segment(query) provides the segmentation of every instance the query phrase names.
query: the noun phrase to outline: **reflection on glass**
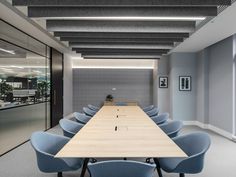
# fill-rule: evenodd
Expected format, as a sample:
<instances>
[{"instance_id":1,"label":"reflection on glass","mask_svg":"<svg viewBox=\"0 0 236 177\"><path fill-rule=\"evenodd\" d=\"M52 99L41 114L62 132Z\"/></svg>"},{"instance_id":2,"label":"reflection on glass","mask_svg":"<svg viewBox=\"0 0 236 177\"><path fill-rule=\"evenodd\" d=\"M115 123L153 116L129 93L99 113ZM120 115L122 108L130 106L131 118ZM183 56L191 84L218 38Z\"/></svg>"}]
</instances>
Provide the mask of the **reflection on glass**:
<instances>
[{"instance_id":1,"label":"reflection on glass","mask_svg":"<svg viewBox=\"0 0 236 177\"><path fill-rule=\"evenodd\" d=\"M49 59L45 57L46 55L46 49L45 52L45 56L43 56L33 53L9 43L4 40L0 40L0 154L1 154L13 148L28 139L33 131L44 130L50 127L50 78Z\"/></svg>"},{"instance_id":2,"label":"reflection on glass","mask_svg":"<svg viewBox=\"0 0 236 177\"><path fill-rule=\"evenodd\" d=\"M13 51L16 53L14 54L6 53L1 55L0 62L1 63L0 70L0 93L1 107L22 105L27 104L31 104L49 101L50 92L49 87L50 89L50 83L48 77L49 73L47 73L47 67L48 69L47 61L44 57L28 52L24 51L24 50L7 43L3 41L0 41L0 49L4 47L4 50ZM20 56L17 56L19 51L21 52Z\"/></svg>"}]
</instances>

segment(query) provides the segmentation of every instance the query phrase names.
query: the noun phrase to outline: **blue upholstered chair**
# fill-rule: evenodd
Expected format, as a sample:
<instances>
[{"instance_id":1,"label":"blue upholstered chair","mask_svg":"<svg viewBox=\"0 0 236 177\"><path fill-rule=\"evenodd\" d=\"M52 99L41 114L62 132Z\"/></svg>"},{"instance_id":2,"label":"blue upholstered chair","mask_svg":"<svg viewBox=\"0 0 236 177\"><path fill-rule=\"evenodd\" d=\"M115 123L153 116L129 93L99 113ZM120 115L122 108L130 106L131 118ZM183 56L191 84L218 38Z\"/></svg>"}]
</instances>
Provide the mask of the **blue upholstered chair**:
<instances>
[{"instance_id":1,"label":"blue upholstered chair","mask_svg":"<svg viewBox=\"0 0 236 177\"><path fill-rule=\"evenodd\" d=\"M70 139L66 137L52 134L45 132L34 132L31 137L30 142L36 153L37 159L37 163L40 170L41 171L47 173L58 173L58 177L62 177L62 172L67 171L72 171L77 170L82 167L83 161L83 160L79 158L65 158L67 159L61 158L56 158L54 157L60 150Z\"/></svg>"},{"instance_id":2,"label":"blue upholstered chair","mask_svg":"<svg viewBox=\"0 0 236 177\"><path fill-rule=\"evenodd\" d=\"M100 108L90 104L88 104L88 108L97 112L97 110L98 112Z\"/></svg>"},{"instance_id":3,"label":"blue upholstered chair","mask_svg":"<svg viewBox=\"0 0 236 177\"><path fill-rule=\"evenodd\" d=\"M63 131L64 136L71 138L84 126L84 124L78 123L74 121L67 119L63 118L65 119L61 119L59 122L60 125Z\"/></svg>"},{"instance_id":4,"label":"blue upholstered chair","mask_svg":"<svg viewBox=\"0 0 236 177\"><path fill-rule=\"evenodd\" d=\"M159 112L159 109L155 107L153 109L145 113L150 117L157 116Z\"/></svg>"},{"instance_id":5,"label":"blue upholstered chair","mask_svg":"<svg viewBox=\"0 0 236 177\"><path fill-rule=\"evenodd\" d=\"M115 102L115 105L118 106L127 106L127 103L125 102Z\"/></svg>"},{"instance_id":6,"label":"blue upholstered chair","mask_svg":"<svg viewBox=\"0 0 236 177\"><path fill-rule=\"evenodd\" d=\"M153 177L153 174L155 170L156 165L154 164L149 164L140 162L125 160L112 160L110 161L106 161L94 163L90 163L89 162L88 167L91 177Z\"/></svg>"},{"instance_id":7,"label":"blue upholstered chair","mask_svg":"<svg viewBox=\"0 0 236 177\"><path fill-rule=\"evenodd\" d=\"M167 172L172 173L179 173L180 177L184 177L186 173L187 174L196 174L201 172L203 168L204 164L204 158L205 154L209 148L211 143L209 135L205 133L199 132L195 133L193 133L186 135L177 137L173 139L176 144L189 156L185 158L164 158L154 159L157 165L159 176L162 177L161 171L160 168Z\"/></svg>"},{"instance_id":8,"label":"blue upholstered chair","mask_svg":"<svg viewBox=\"0 0 236 177\"><path fill-rule=\"evenodd\" d=\"M149 117L158 125L165 123L168 119L169 117L169 113L162 113L160 114L155 116Z\"/></svg>"},{"instance_id":9,"label":"blue upholstered chair","mask_svg":"<svg viewBox=\"0 0 236 177\"><path fill-rule=\"evenodd\" d=\"M147 112L153 109L154 107L154 105L152 105L142 108L144 112Z\"/></svg>"},{"instance_id":10,"label":"blue upholstered chair","mask_svg":"<svg viewBox=\"0 0 236 177\"><path fill-rule=\"evenodd\" d=\"M87 107L83 107L83 110L86 115L93 117L96 113L96 111L92 110Z\"/></svg>"},{"instance_id":11,"label":"blue upholstered chair","mask_svg":"<svg viewBox=\"0 0 236 177\"><path fill-rule=\"evenodd\" d=\"M170 138L174 138L174 137L178 136L179 131L182 129L183 125L182 121L172 121L159 125L159 126Z\"/></svg>"},{"instance_id":12,"label":"blue upholstered chair","mask_svg":"<svg viewBox=\"0 0 236 177\"><path fill-rule=\"evenodd\" d=\"M92 117L84 114L85 113L75 112L74 114L74 118L75 118L77 122L84 124L86 124L91 118Z\"/></svg>"}]
</instances>

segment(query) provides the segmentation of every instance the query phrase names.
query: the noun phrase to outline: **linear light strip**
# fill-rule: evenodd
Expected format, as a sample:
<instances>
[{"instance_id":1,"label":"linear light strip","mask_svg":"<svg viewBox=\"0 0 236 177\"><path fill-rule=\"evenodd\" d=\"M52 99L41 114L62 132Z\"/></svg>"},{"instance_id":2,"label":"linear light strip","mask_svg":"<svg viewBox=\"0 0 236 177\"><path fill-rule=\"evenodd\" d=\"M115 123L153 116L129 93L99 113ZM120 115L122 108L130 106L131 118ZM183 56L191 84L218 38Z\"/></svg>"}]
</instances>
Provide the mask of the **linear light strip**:
<instances>
[{"instance_id":1,"label":"linear light strip","mask_svg":"<svg viewBox=\"0 0 236 177\"><path fill-rule=\"evenodd\" d=\"M1 48L0 47L0 51L4 51L3 52L15 55L15 52L12 50L8 50Z\"/></svg>"},{"instance_id":2,"label":"linear light strip","mask_svg":"<svg viewBox=\"0 0 236 177\"><path fill-rule=\"evenodd\" d=\"M154 66L147 66L143 67L142 65L142 67L132 66L74 66L71 68L76 69L154 69Z\"/></svg>"},{"instance_id":3,"label":"linear light strip","mask_svg":"<svg viewBox=\"0 0 236 177\"><path fill-rule=\"evenodd\" d=\"M184 21L192 21L205 20L206 17L41 17L43 18L39 17L39 18L44 19L59 19L66 20L131 20L140 21L144 20L151 21Z\"/></svg>"}]
</instances>

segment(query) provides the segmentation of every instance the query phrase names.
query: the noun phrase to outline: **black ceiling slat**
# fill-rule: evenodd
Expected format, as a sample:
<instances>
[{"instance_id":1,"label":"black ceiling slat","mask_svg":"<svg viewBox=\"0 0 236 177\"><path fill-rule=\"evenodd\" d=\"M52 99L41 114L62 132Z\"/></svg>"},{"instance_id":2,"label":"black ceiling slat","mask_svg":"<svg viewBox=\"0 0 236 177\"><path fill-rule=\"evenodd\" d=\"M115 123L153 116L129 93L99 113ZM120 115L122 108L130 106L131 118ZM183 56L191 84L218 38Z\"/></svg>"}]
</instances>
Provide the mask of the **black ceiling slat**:
<instances>
[{"instance_id":1,"label":"black ceiling slat","mask_svg":"<svg viewBox=\"0 0 236 177\"><path fill-rule=\"evenodd\" d=\"M115 53L113 52L128 53L157 53L155 52L160 53L166 53L170 50L166 49L104 49L106 48L102 49L98 49L84 48L72 48L73 51L79 51L83 53L84 52L108 52Z\"/></svg>"},{"instance_id":2,"label":"black ceiling slat","mask_svg":"<svg viewBox=\"0 0 236 177\"><path fill-rule=\"evenodd\" d=\"M132 39L139 38L145 38L149 39L160 38L185 38L189 37L189 33L124 33L126 32L120 33L121 32L113 33L95 32L67 32L57 31L59 32L54 32L54 35L58 37L71 37L76 38L74 37L87 38L124 38L128 38Z\"/></svg>"},{"instance_id":3,"label":"black ceiling slat","mask_svg":"<svg viewBox=\"0 0 236 177\"><path fill-rule=\"evenodd\" d=\"M172 32L176 33L180 32L185 33L194 31L196 23L195 21L102 21L80 20L47 20L46 23L47 30L53 32L57 31L78 32L132 32L148 33L163 32L168 32L172 33Z\"/></svg>"},{"instance_id":4,"label":"black ceiling slat","mask_svg":"<svg viewBox=\"0 0 236 177\"><path fill-rule=\"evenodd\" d=\"M183 17L190 17L194 16L196 17L201 16L199 17L210 16L216 16L217 14L217 7L215 6L211 6L197 7L199 6L191 7L186 6L184 7L62 7L58 6L52 7L46 7L40 6L42 7L28 7L28 16L30 17L37 18L42 17L46 18L51 17L82 17L80 18L89 17L120 17L125 16L138 17L142 16L143 17L160 17L167 16L176 17L174 16Z\"/></svg>"},{"instance_id":5,"label":"black ceiling slat","mask_svg":"<svg viewBox=\"0 0 236 177\"><path fill-rule=\"evenodd\" d=\"M181 6L185 5L192 6L198 5L196 6L206 6L227 5L231 5L231 0L12 0L13 5L24 6Z\"/></svg>"},{"instance_id":6,"label":"black ceiling slat","mask_svg":"<svg viewBox=\"0 0 236 177\"><path fill-rule=\"evenodd\" d=\"M97 44L102 43L125 43L123 44L130 43L138 43L136 44L143 43L159 44L168 43L179 42L183 42L183 38L88 38L70 37L61 37L60 40L63 41L68 41L72 43L74 42L85 43L93 43Z\"/></svg>"}]
</instances>

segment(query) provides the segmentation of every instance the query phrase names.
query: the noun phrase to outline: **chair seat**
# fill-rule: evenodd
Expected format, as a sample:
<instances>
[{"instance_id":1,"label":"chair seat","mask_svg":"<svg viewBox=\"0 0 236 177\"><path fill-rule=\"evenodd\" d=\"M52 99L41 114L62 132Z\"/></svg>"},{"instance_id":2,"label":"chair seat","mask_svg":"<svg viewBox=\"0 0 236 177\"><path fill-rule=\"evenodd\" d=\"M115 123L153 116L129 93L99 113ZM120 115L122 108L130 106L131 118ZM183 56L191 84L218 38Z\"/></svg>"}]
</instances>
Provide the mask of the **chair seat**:
<instances>
[{"instance_id":1,"label":"chair seat","mask_svg":"<svg viewBox=\"0 0 236 177\"><path fill-rule=\"evenodd\" d=\"M160 164L162 169L167 172L173 172L177 166L181 161L185 159L186 158L167 158L163 159L162 158L158 159L158 160Z\"/></svg>"}]
</instances>

